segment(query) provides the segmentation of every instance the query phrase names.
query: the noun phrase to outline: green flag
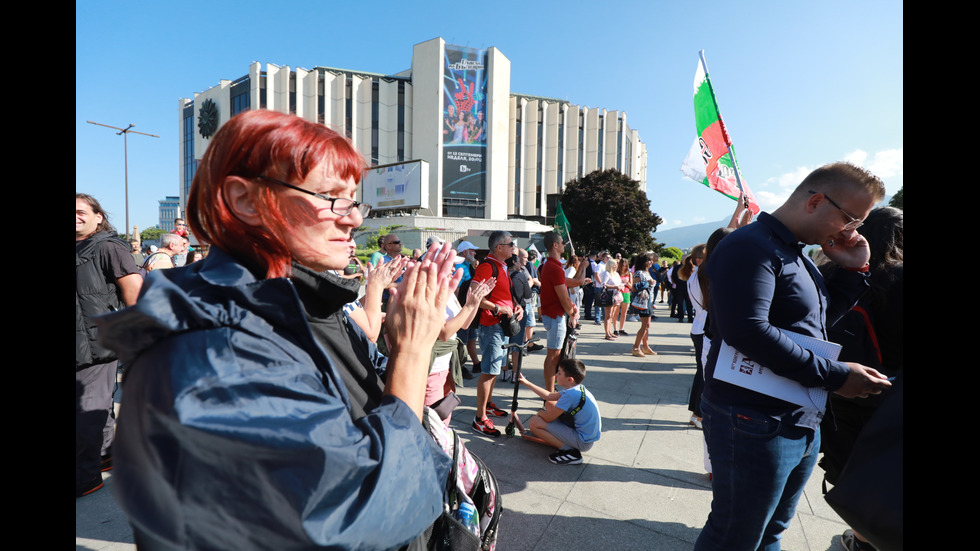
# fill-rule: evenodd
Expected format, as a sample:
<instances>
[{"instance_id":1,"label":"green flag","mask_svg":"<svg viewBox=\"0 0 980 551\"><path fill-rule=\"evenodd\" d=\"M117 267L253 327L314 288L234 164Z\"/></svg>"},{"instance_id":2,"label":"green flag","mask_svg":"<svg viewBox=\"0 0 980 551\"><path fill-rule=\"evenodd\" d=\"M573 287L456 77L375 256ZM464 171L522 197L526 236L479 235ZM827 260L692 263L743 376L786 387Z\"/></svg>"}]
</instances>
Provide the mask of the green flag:
<instances>
[{"instance_id":1,"label":"green flag","mask_svg":"<svg viewBox=\"0 0 980 551\"><path fill-rule=\"evenodd\" d=\"M574 254L574 247L571 240L570 231L570 224L562 209L560 200L557 205L556 214L554 224L555 231L560 235L563 235L569 246L572 254Z\"/></svg>"},{"instance_id":2,"label":"green flag","mask_svg":"<svg viewBox=\"0 0 980 551\"><path fill-rule=\"evenodd\" d=\"M566 239L570 240L570 225L562 209L560 201L558 201L554 225L555 231L560 235L564 235Z\"/></svg>"}]
</instances>

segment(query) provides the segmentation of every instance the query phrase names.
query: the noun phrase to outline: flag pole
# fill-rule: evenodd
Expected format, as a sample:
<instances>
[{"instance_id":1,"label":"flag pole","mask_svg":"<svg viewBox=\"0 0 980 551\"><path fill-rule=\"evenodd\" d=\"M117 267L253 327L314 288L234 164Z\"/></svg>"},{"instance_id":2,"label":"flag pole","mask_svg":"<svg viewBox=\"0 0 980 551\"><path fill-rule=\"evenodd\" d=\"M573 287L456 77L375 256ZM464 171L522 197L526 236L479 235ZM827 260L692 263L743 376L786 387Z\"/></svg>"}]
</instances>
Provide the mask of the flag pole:
<instances>
[{"instance_id":1,"label":"flag pole","mask_svg":"<svg viewBox=\"0 0 980 551\"><path fill-rule=\"evenodd\" d=\"M569 233L568 228L566 225L566 234L568 243L571 251L571 255L575 255L574 246L572 242L570 235L570 231Z\"/></svg>"},{"instance_id":2,"label":"flag pole","mask_svg":"<svg viewBox=\"0 0 980 551\"><path fill-rule=\"evenodd\" d=\"M749 205L740 177L740 171L734 153L734 147L726 127L712 87L711 99L718 115L722 130L722 134L728 147L728 154L735 170L735 178L745 204L747 209ZM699 50L699 57L705 72L705 77L710 83L710 76L704 55L704 49Z\"/></svg>"}]
</instances>

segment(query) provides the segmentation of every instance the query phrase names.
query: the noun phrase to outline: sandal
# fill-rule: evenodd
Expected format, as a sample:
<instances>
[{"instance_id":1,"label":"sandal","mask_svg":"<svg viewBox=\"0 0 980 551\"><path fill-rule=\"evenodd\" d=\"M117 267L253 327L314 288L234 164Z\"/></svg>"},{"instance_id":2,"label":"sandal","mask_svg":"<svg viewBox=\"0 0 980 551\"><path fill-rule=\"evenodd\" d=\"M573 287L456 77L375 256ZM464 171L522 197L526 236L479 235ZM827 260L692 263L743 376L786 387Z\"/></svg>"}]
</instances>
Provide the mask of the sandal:
<instances>
[{"instance_id":1,"label":"sandal","mask_svg":"<svg viewBox=\"0 0 980 551\"><path fill-rule=\"evenodd\" d=\"M657 355L657 353L648 346L644 346L641 350L644 354L651 355Z\"/></svg>"},{"instance_id":2,"label":"sandal","mask_svg":"<svg viewBox=\"0 0 980 551\"><path fill-rule=\"evenodd\" d=\"M633 348L632 353L633 356L640 357L645 357L645 354L642 352L637 348Z\"/></svg>"}]
</instances>

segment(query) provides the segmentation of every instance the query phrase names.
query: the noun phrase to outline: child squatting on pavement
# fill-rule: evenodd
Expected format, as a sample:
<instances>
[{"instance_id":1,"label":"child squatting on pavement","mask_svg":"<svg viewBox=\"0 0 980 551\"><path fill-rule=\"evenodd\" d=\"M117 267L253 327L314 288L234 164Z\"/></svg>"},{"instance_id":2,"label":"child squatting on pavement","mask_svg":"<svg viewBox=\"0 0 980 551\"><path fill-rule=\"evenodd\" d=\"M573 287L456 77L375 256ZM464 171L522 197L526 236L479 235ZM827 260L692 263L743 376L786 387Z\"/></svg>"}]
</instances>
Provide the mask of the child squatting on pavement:
<instances>
[{"instance_id":1,"label":"child squatting on pavement","mask_svg":"<svg viewBox=\"0 0 980 551\"><path fill-rule=\"evenodd\" d=\"M582 384L586 374L585 364L574 358L568 358L559 362L554 382L562 388L555 392L550 392L532 383L521 375L519 381L545 400L545 408L538 411L528 424L533 434L559 450L548 457L551 462L558 465L570 465L582 463L582 452L589 450L600 437L601 429L601 417L594 397Z\"/></svg>"}]
</instances>

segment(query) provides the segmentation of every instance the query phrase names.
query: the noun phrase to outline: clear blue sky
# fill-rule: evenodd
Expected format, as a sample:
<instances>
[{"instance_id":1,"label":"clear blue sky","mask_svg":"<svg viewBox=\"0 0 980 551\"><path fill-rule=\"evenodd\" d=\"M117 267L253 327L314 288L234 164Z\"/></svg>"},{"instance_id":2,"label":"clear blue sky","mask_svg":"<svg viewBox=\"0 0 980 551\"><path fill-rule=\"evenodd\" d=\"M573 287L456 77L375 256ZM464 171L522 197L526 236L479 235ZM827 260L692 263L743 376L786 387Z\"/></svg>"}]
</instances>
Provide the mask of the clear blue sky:
<instances>
[{"instance_id":1,"label":"clear blue sky","mask_svg":"<svg viewBox=\"0 0 980 551\"><path fill-rule=\"evenodd\" d=\"M129 135L130 224L145 228L158 223L158 200L178 193L178 99L247 74L250 61L307 68L327 66L390 74L410 68L412 45L437 37L465 47L497 47L512 61L511 92L566 99L575 104L624 111L648 149L647 193L665 229L727 218L735 203L681 176L678 169L694 138L692 86L699 50L704 49L711 78L745 178L765 210L774 209L807 172L820 165L842 159L856 161L881 176L890 195L903 184L903 3L891 1L754 2L542 1L472 3L381 1L209 1L129 2L89 0L76 2L76 190L98 197L120 231L125 224L123 138L110 129L85 123L89 120L161 136Z\"/></svg>"}]
</instances>

